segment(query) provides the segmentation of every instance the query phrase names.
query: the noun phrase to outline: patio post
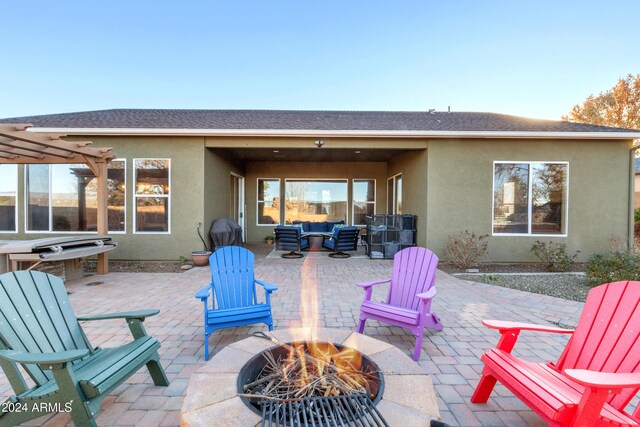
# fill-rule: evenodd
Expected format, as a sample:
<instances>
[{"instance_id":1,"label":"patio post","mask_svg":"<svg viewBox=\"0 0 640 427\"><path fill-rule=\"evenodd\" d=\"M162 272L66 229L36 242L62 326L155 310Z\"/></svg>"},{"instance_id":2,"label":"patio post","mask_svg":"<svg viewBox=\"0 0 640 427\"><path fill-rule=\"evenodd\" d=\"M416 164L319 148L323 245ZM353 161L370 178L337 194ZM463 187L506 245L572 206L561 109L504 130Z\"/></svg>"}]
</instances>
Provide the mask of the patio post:
<instances>
[{"instance_id":1,"label":"patio post","mask_svg":"<svg viewBox=\"0 0 640 427\"><path fill-rule=\"evenodd\" d=\"M108 233L108 199L107 176L107 162L103 159L96 161L96 164L97 196L97 233L101 236L106 236ZM104 252L98 255L97 266L97 270L98 274L108 274L108 254Z\"/></svg>"}]
</instances>

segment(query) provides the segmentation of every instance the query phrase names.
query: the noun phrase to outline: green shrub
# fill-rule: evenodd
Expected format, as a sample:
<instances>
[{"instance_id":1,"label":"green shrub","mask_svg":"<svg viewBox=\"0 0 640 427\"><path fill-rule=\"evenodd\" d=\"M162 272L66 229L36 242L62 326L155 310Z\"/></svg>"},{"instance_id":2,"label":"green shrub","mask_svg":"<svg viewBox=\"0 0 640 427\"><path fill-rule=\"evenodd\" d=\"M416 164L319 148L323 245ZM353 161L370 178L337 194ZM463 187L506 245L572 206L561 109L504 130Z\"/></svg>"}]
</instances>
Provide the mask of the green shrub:
<instances>
[{"instance_id":1,"label":"green shrub","mask_svg":"<svg viewBox=\"0 0 640 427\"><path fill-rule=\"evenodd\" d=\"M596 284L611 283L609 282L632 280L640 280L640 254L625 252L614 252L607 254L594 254L588 261L586 267L586 274Z\"/></svg>"},{"instance_id":2,"label":"green shrub","mask_svg":"<svg viewBox=\"0 0 640 427\"><path fill-rule=\"evenodd\" d=\"M448 236L448 242L445 251L445 256L447 260L459 268L463 269L467 269L479 266L485 256L486 256L488 243L486 240L489 235L477 235L466 230L456 235L452 236Z\"/></svg>"},{"instance_id":3,"label":"green shrub","mask_svg":"<svg viewBox=\"0 0 640 427\"><path fill-rule=\"evenodd\" d=\"M634 222L636 222L640 221L640 208L636 208L634 211Z\"/></svg>"},{"instance_id":4,"label":"green shrub","mask_svg":"<svg viewBox=\"0 0 640 427\"><path fill-rule=\"evenodd\" d=\"M563 243L546 242L536 241L530 250L535 256L545 263L548 271L555 272L563 272L569 270L578 255L579 251L572 255L569 255L567 249L567 244Z\"/></svg>"}]
</instances>

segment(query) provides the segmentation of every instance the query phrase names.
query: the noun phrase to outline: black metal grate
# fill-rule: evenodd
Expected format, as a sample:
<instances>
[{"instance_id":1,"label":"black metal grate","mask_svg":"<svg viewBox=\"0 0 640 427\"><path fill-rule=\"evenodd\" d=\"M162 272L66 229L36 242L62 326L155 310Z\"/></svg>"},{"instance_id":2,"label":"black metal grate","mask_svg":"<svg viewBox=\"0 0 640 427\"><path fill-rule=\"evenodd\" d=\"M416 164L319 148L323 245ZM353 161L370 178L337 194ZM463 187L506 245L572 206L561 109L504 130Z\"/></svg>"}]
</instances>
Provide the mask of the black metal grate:
<instances>
[{"instance_id":1,"label":"black metal grate","mask_svg":"<svg viewBox=\"0 0 640 427\"><path fill-rule=\"evenodd\" d=\"M358 427L389 426L368 396L364 394L356 394L347 396L311 397L295 400L264 400L259 402L262 412L262 426L275 427L279 426L292 427L304 426L317 427L344 427L349 426Z\"/></svg>"}]
</instances>

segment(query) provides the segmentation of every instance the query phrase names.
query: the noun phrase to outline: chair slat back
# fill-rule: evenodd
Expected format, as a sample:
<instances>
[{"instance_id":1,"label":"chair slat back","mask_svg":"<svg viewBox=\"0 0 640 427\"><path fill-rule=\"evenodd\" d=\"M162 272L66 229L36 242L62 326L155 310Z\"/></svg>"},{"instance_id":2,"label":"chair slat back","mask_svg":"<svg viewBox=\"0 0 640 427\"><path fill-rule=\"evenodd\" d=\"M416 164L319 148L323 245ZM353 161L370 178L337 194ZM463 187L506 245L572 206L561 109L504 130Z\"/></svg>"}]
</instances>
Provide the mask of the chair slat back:
<instances>
[{"instance_id":1,"label":"chair slat back","mask_svg":"<svg viewBox=\"0 0 640 427\"><path fill-rule=\"evenodd\" d=\"M387 303L399 307L415 310L417 310L419 305L419 300L416 295L427 291L435 284L435 274L438 263L438 257L428 249L420 247L410 247L397 252L394 256L394 269Z\"/></svg>"},{"instance_id":2,"label":"chair slat back","mask_svg":"<svg viewBox=\"0 0 640 427\"><path fill-rule=\"evenodd\" d=\"M292 227L284 228L276 227L275 232L276 250L283 250L298 251L301 249L300 244L300 239L301 235L299 227Z\"/></svg>"},{"instance_id":3,"label":"chair slat back","mask_svg":"<svg viewBox=\"0 0 640 427\"><path fill-rule=\"evenodd\" d=\"M0 336L6 347L15 350L36 353L45 353L76 349L91 349L90 344L85 336L73 311L63 281L55 276L35 271L19 271L0 275ZM36 383L42 384L52 377L48 371L43 371L35 365L25 365L25 368Z\"/></svg>"},{"instance_id":4,"label":"chair slat back","mask_svg":"<svg viewBox=\"0 0 640 427\"><path fill-rule=\"evenodd\" d=\"M601 372L616 373L625 373L640 372L640 282L616 282L599 286L590 291L578 324L574 333L562 354L557 365L558 369L587 369ZM609 403L620 410L624 409L633 396L637 393L638 389L626 389L623 393L610 396Z\"/></svg>"},{"instance_id":5,"label":"chair slat back","mask_svg":"<svg viewBox=\"0 0 640 427\"><path fill-rule=\"evenodd\" d=\"M214 300L214 308L221 309L236 308L254 305L256 304L256 297L254 275L254 254L248 250L241 247L233 246L227 246L217 250L211 255L209 263L212 276L212 280Z\"/></svg>"},{"instance_id":6,"label":"chair slat back","mask_svg":"<svg viewBox=\"0 0 640 427\"><path fill-rule=\"evenodd\" d=\"M357 243L358 237L360 230L355 227L346 227L338 229L335 245L334 247L336 251L353 251L357 250Z\"/></svg>"}]
</instances>

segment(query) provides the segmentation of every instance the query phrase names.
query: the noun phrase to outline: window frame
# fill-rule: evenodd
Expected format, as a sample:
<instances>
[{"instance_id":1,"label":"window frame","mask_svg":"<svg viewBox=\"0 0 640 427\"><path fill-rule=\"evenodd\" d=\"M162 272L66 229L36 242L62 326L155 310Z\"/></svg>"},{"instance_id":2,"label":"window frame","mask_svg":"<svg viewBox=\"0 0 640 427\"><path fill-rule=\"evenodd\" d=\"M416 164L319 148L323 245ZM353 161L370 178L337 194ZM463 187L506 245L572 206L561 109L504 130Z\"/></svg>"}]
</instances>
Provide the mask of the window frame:
<instances>
[{"instance_id":1,"label":"window frame","mask_svg":"<svg viewBox=\"0 0 640 427\"><path fill-rule=\"evenodd\" d=\"M282 216L282 209L283 205L282 200L283 200L282 193L283 188L281 184L281 178L266 178L260 177L256 179L256 215L255 220L256 226L261 227L274 227L282 224L281 220ZM277 181L279 189L278 193L280 200L280 204L278 210L278 224L263 224L259 223L259 209L258 207L260 202L264 203L266 201L258 199L259 191L259 184L260 180L265 181Z\"/></svg>"},{"instance_id":2,"label":"window frame","mask_svg":"<svg viewBox=\"0 0 640 427\"><path fill-rule=\"evenodd\" d=\"M111 161L107 166L107 176L108 174L109 165L115 161L120 161L124 163L124 169L123 173L124 181L124 230L120 231L114 231L108 230L109 234L127 234L127 220L128 202L127 191L128 187L127 186L128 182L127 175L127 158L116 158ZM107 213L107 221L108 219L108 211Z\"/></svg>"},{"instance_id":3,"label":"window frame","mask_svg":"<svg viewBox=\"0 0 640 427\"><path fill-rule=\"evenodd\" d=\"M374 191L373 198L373 202L367 201L363 203L372 204L374 208L373 211L374 216L377 212L376 208L377 198L377 184L376 179L368 178L352 178L351 189L351 225L358 226L366 226L366 224L355 224L355 203L356 201L354 195L355 193L354 188L356 182L364 182L373 181Z\"/></svg>"},{"instance_id":4,"label":"window frame","mask_svg":"<svg viewBox=\"0 0 640 427\"><path fill-rule=\"evenodd\" d=\"M391 202L392 212L387 212L387 214L398 215L397 210L397 196L396 198L397 190L397 177L401 177L399 178L402 179L402 172L401 172L387 178L387 201L385 209L388 211L390 198L391 198ZM388 191L390 179L392 186L392 194L390 195Z\"/></svg>"},{"instance_id":5,"label":"window frame","mask_svg":"<svg viewBox=\"0 0 640 427\"><path fill-rule=\"evenodd\" d=\"M492 168L491 203L491 216L490 220L491 228L491 236L500 237L553 237L564 238L568 237L569 229L569 202L570 180L570 166L568 161L493 161ZM495 199L495 166L498 164L528 164L529 166L527 203L528 201L528 228L527 233L502 233L494 231ZM533 182L533 164L559 164L566 165L566 176L565 205L563 211L565 222L565 226L564 233L560 234L544 234L532 233L533 203L532 204Z\"/></svg>"},{"instance_id":6,"label":"window frame","mask_svg":"<svg viewBox=\"0 0 640 427\"><path fill-rule=\"evenodd\" d=\"M24 200L23 204L24 210L24 232L31 234L98 234L97 230L95 231L54 231L53 228L52 201L52 173L53 169L51 166L55 164L43 164L48 166L48 197L49 219L49 225L48 230L30 230L27 228L29 223L28 218L29 211L28 206L29 199L28 194L28 178L27 167L30 165L25 165L23 170L24 174ZM115 231L107 230L108 234L126 234L127 232L127 184L127 162L126 158L116 158L111 161L120 161L124 162L124 183L125 187L124 204L124 208L125 226L123 231ZM107 164L107 175L109 168ZM43 165L41 164L32 164L35 165Z\"/></svg>"},{"instance_id":7,"label":"window frame","mask_svg":"<svg viewBox=\"0 0 640 427\"><path fill-rule=\"evenodd\" d=\"M133 220L133 225L132 234L153 235L171 235L171 216L172 210L171 206L172 184L172 169L171 158L151 157L146 157L144 158L133 158L132 161L133 177L132 188ZM150 195L144 194L138 195L136 191L137 185L137 172L136 161L143 161L147 160L156 161L168 161L168 194L158 195ZM168 198L167 231L137 231L137 198Z\"/></svg>"},{"instance_id":8,"label":"window frame","mask_svg":"<svg viewBox=\"0 0 640 427\"><path fill-rule=\"evenodd\" d=\"M13 231L9 230L0 230L0 234L17 234L19 231L19 216L18 212L19 200L19 168L17 164L5 164L8 166L15 166L16 182L15 195L14 216L14 220L15 228Z\"/></svg>"},{"instance_id":9,"label":"window frame","mask_svg":"<svg viewBox=\"0 0 640 427\"><path fill-rule=\"evenodd\" d=\"M345 218L345 224L349 225L350 211L349 194L349 178L285 178L285 186L283 187L284 193L284 202L286 206L286 183L289 181L314 181L318 182L323 181L337 181L344 182L346 185L347 194ZM286 207L284 210L284 225L286 225L287 218L286 217Z\"/></svg>"}]
</instances>

